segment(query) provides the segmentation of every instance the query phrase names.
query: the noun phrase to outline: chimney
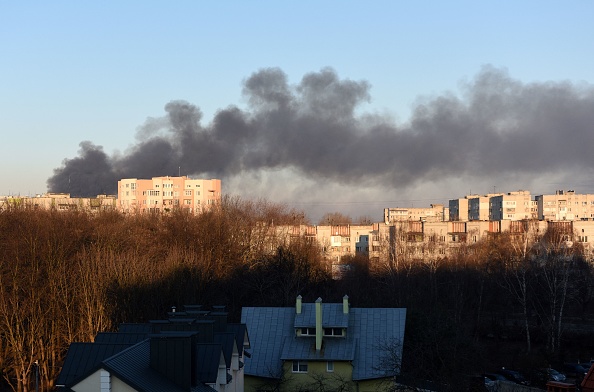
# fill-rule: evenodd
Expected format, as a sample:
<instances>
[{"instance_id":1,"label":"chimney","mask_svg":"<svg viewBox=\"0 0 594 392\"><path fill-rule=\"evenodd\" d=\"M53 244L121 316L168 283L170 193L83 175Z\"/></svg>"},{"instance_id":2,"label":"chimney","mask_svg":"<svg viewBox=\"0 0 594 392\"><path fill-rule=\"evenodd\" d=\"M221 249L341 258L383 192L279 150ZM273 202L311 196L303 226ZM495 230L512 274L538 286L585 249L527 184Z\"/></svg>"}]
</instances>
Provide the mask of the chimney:
<instances>
[{"instance_id":1,"label":"chimney","mask_svg":"<svg viewBox=\"0 0 594 392\"><path fill-rule=\"evenodd\" d=\"M323 334L322 323L322 299L318 298L315 302L316 329L316 351L320 351L322 346L322 338Z\"/></svg>"},{"instance_id":2,"label":"chimney","mask_svg":"<svg viewBox=\"0 0 594 392\"><path fill-rule=\"evenodd\" d=\"M298 295L296 299L296 314L301 314L302 310L302 299L301 295Z\"/></svg>"},{"instance_id":3,"label":"chimney","mask_svg":"<svg viewBox=\"0 0 594 392\"><path fill-rule=\"evenodd\" d=\"M343 312L344 314L348 314L349 312L349 308L348 297L349 299L348 295L345 295L343 298Z\"/></svg>"}]
</instances>

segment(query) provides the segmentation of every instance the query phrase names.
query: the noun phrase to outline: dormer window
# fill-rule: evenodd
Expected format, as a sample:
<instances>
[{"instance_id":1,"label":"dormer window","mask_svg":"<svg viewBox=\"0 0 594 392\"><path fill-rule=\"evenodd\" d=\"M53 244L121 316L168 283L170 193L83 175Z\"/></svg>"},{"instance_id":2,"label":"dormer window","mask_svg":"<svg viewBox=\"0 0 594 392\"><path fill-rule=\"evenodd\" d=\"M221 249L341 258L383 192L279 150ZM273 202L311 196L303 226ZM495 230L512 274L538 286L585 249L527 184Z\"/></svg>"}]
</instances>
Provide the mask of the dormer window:
<instances>
[{"instance_id":1,"label":"dormer window","mask_svg":"<svg viewBox=\"0 0 594 392\"><path fill-rule=\"evenodd\" d=\"M314 328L301 328L301 336L315 336L316 334L316 329Z\"/></svg>"},{"instance_id":2,"label":"dormer window","mask_svg":"<svg viewBox=\"0 0 594 392\"><path fill-rule=\"evenodd\" d=\"M342 337L343 335L343 329L341 328L324 328L324 336L335 336Z\"/></svg>"}]
</instances>

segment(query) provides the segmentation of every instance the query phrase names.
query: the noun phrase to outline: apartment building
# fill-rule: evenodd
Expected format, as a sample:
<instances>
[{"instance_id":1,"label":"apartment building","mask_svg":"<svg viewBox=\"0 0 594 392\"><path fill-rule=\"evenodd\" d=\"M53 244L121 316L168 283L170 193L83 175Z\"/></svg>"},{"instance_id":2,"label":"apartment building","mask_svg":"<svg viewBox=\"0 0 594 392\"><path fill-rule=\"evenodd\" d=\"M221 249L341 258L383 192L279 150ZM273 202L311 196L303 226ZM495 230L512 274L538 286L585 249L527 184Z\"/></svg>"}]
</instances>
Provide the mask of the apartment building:
<instances>
[{"instance_id":1,"label":"apartment building","mask_svg":"<svg viewBox=\"0 0 594 392\"><path fill-rule=\"evenodd\" d=\"M463 198L449 200L449 221L465 221L469 220L469 200L477 195L468 195Z\"/></svg>"},{"instance_id":2,"label":"apartment building","mask_svg":"<svg viewBox=\"0 0 594 392\"><path fill-rule=\"evenodd\" d=\"M10 196L0 197L0 211L2 208L19 207L48 210L69 211L73 210L94 212L116 209L116 195L99 195L93 198L87 197L73 197L68 193L46 193L31 197L29 196Z\"/></svg>"},{"instance_id":3,"label":"apartment building","mask_svg":"<svg viewBox=\"0 0 594 392\"><path fill-rule=\"evenodd\" d=\"M474 197L469 200L469 206L468 221L489 221L490 205L490 198L496 196L502 196L502 193L493 193L495 194L478 195Z\"/></svg>"},{"instance_id":4,"label":"apartment building","mask_svg":"<svg viewBox=\"0 0 594 392\"><path fill-rule=\"evenodd\" d=\"M185 209L192 213L199 213L220 202L221 198L221 179L192 179L186 176L176 177L164 176L166 177L154 177L150 179L141 179L131 178L118 181L118 209L125 213L148 212L166 212L178 208Z\"/></svg>"},{"instance_id":5,"label":"apartment building","mask_svg":"<svg viewBox=\"0 0 594 392\"><path fill-rule=\"evenodd\" d=\"M535 209L535 205L531 198L530 192L525 190L520 190L495 196L489 197L489 220L497 221L502 220L513 220L536 219L537 215Z\"/></svg>"},{"instance_id":6,"label":"apartment building","mask_svg":"<svg viewBox=\"0 0 594 392\"><path fill-rule=\"evenodd\" d=\"M506 233L510 234L509 241L519 241L518 249L522 248L525 241L536 243L550 228L561 233L559 240L570 247L579 242L583 248L585 257L591 258L594 242L594 222L577 221L573 222L554 222L531 220L514 221L510 220L502 220L500 221L481 221L419 222L399 222L389 227L390 239L388 243L390 248L387 252L391 257L391 261L397 263L403 260L409 260L426 261L444 258L472 251L472 246L491 236Z\"/></svg>"},{"instance_id":7,"label":"apartment building","mask_svg":"<svg viewBox=\"0 0 594 392\"><path fill-rule=\"evenodd\" d=\"M572 190L557 190L554 195L540 195L536 196L537 206L538 210L537 214L539 220L546 220L555 221L568 220L572 221L583 220L594 220L594 194L577 194Z\"/></svg>"},{"instance_id":8,"label":"apartment building","mask_svg":"<svg viewBox=\"0 0 594 392\"><path fill-rule=\"evenodd\" d=\"M418 208L411 207L407 208L406 207L386 208L384 210L384 223L388 224L401 221L424 221L437 222L446 221L449 217L449 208L445 208L443 204L431 204L429 208L424 207Z\"/></svg>"},{"instance_id":9,"label":"apartment building","mask_svg":"<svg viewBox=\"0 0 594 392\"><path fill-rule=\"evenodd\" d=\"M370 225L338 225L316 226L312 233L315 232L315 239L320 245L323 251L323 255L332 265L334 270L339 269L345 256L367 255L372 261L381 259L388 255L383 253L388 251L389 231L388 225L380 223L375 223Z\"/></svg>"}]
</instances>

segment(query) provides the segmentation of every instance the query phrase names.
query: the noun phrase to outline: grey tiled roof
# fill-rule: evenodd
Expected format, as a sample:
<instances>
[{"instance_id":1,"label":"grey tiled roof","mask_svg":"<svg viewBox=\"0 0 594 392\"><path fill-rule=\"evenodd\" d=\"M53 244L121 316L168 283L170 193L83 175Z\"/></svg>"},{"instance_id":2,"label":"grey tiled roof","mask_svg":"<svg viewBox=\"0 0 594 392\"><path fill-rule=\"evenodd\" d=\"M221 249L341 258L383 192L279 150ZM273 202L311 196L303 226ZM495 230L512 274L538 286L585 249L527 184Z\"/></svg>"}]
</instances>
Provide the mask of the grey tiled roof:
<instances>
[{"instance_id":1,"label":"grey tiled roof","mask_svg":"<svg viewBox=\"0 0 594 392\"><path fill-rule=\"evenodd\" d=\"M129 344L112 344L90 343L72 343L69 348L61 371L55 385L71 385L88 375L90 371L97 369L103 360L121 351L130 346Z\"/></svg>"},{"instance_id":2,"label":"grey tiled roof","mask_svg":"<svg viewBox=\"0 0 594 392\"><path fill-rule=\"evenodd\" d=\"M249 331L252 348L252 358L245 361L245 374L262 377L273 377L278 374L282 366L282 360L293 360L351 361L353 365L353 380L373 379L397 374L396 370L387 372L380 371L382 356L380 346L388 342L403 342L406 316L406 308L350 308L348 315L342 315L342 304L322 303L323 326L347 327L347 338L324 337L321 352L315 352L315 337L295 337L295 326L315 326L315 304L302 304L302 315L295 315L295 308L259 307L247 307L242 309L241 321L246 324ZM396 353L401 356L402 346L395 345ZM338 324L346 316L346 324Z\"/></svg>"},{"instance_id":3,"label":"grey tiled roof","mask_svg":"<svg viewBox=\"0 0 594 392\"><path fill-rule=\"evenodd\" d=\"M231 332L227 332L223 333L214 333L214 342L218 343L222 346L223 354L224 355L227 368L231 368L231 363L233 352L235 347L235 334Z\"/></svg>"},{"instance_id":4,"label":"grey tiled roof","mask_svg":"<svg viewBox=\"0 0 594 392\"><path fill-rule=\"evenodd\" d=\"M219 365L222 353L221 352L221 344L201 343L196 345L195 349L197 362L197 376L198 380L204 383L209 384L215 383L217 378Z\"/></svg>"},{"instance_id":5,"label":"grey tiled roof","mask_svg":"<svg viewBox=\"0 0 594 392\"><path fill-rule=\"evenodd\" d=\"M404 340L405 325L406 319L406 309L402 308L351 308L352 316L349 323L349 332L351 328L359 339L357 355L353 363L353 380L359 380L397 375L398 371L380 371L382 356L387 354L381 353L380 346L390 343L394 343L397 356L402 357L402 344Z\"/></svg>"},{"instance_id":6,"label":"grey tiled roof","mask_svg":"<svg viewBox=\"0 0 594 392\"><path fill-rule=\"evenodd\" d=\"M251 307L242 308L241 322L246 324L250 335L250 342L252 349L252 357L245 360L245 374L263 377L276 377L282 364L281 358L280 358L285 337L293 336L294 332L293 324L295 308Z\"/></svg>"},{"instance_id":7,"label":"grey tiled roof","mask_svg":"<svg viewBox=\"0 0 594 392\"><path fill-rule=\"evenodd\" d=\"M150 342L148 339L119 353L110 358L106 359L103 363L103 367L128 384L138 391L147 392L160 392L164 391L173 392L188 392L188 390L177 385L151 368L150 363ZM216 390L202 383L197 383L197 385L190 388L190 392L211 392Z\"/></svg>"},{"instance_id":8,"label":"grey tiled roof","mask_svg":"<svg viewBox=\"0 0 594 392\"><path fill-rule=\"evenodd\" d=\"M244 343L248 342L246 348L250 348L250 342L246 325L238 323L227 323L227 331L234 332L236 336L236 341L240 355L244 347Z\"/></svg>"},{"instance_id":9,"label":"grey tiled roof","mask_svg":"<svg viewBox=\"0 0 594 392\"><path fill-rule=\"evenodd\" d=\"M351 361L355 359L355 354L357 339L351 338L324 338L322 349L316 352L315 345L315 337L292 337L285 337L281 354L282 360L341 361Z\"/></svg>"},{"instance_id":10,"label":"grey tiled roof","mask_svg":"<svg viewBox=\"0 0 594 392\"><path fill-rule=\"evenodd\" d=\"M103 367L131 386L138 391L151 392L169 391L174 392L181 392L185 390L153 370L150 366L150 341L147 339L107 359L103 363Z\"/></svg>"},{"instance_id":11,"label":"grey tiled roof","mask_svg":"<svg viewBox=\"0 0 594 392\"><path fill-rule=\"evenodd\" d=\"M185 317L174 317L170 320L156 320L143 324L121 324L117 333L98 333L94 343L75 343L71 344L56 385L65 385L61 390L68 391L75 385L100 369L104 369L137 391L155 392L159 391L211 392L216 390L206 384L216 384L220 366L225 367L225 357L230 360L237 341L241 342L242 351L247 334L246 324L236 324L226 331L225 312L206 312L200 317L208 317L210 313L214 314L216 320ZM215 326L220 328L216 338L212 332ZM228 382L231 375L227 374Z\"/></svg>"}]
</instances>

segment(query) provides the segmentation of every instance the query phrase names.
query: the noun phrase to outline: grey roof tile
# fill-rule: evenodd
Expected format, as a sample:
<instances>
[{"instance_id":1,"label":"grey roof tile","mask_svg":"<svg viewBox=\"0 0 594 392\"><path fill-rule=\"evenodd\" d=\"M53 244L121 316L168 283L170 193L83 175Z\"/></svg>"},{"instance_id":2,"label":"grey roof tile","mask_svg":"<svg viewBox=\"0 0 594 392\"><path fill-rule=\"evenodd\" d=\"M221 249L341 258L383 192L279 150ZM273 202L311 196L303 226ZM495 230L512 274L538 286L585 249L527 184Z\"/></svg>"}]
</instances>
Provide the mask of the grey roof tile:
<instances>
[{"instance_id":1,"label":"grey roof tile","mask_svg":"<svg viewBox=\"0 0 594 392\"><path fill-rule=\"evenodd\" d=\"M148 339L131 347L103 361L103 367L110 372L114 374L123 381L132 386L135 390L146 392L158 392L163 391L178 392L187 391L153 370L150 366L150 342Z\"/></svg>"},{"instance_id":2,"label":"grey roof tile","mask_svg":"<svg viewBox=\"0 0 594 392\"><path fill-rule=\"evenodd\" d=\"M111 332L99 332L95 337L95 343L121 344L125 344L132 345L141 342L147 338L147 333L133 333Z\"/></svg>"},{"instance_id":3,"label":"grey roof tile","mask_svg":"<svg viewBox=\"0 0 594 392\"><path fill-rule=\"evenodd\" d=\"M83 377L87 376L89 372L99 367L103 360L121 351L130 346L130 344L90 343L72 343L69 348L61 371L55 385L64 385L68 387L79 381Z\"/></svg>"},{"instance_id":4,"label":"grey roof tile","mask_svg":"<svg viewBox=\"0 0 594 392\"><path fill-rule=\"evenodd\" d=\"M225 359L226 365L228 369L231 368L231 362L234 349L236 347L235 338L235 334L231 332L219 332L214 334L214 342L218 343L222 346L223 352Z\"/></svg>"},{"instance_id":5,"label":"grey roof tile","mask_svg":"<svg viewBox=\"0 0 594 392\"><path fill-rule=\"evenodd\" d=\"M211 383L215 383L217 378L219 365L221 358L221 344L205 343L200 343L196 345L195 349L197 361L197 377L201 382L209 384Z\"/></svg>"}]
</instances>

